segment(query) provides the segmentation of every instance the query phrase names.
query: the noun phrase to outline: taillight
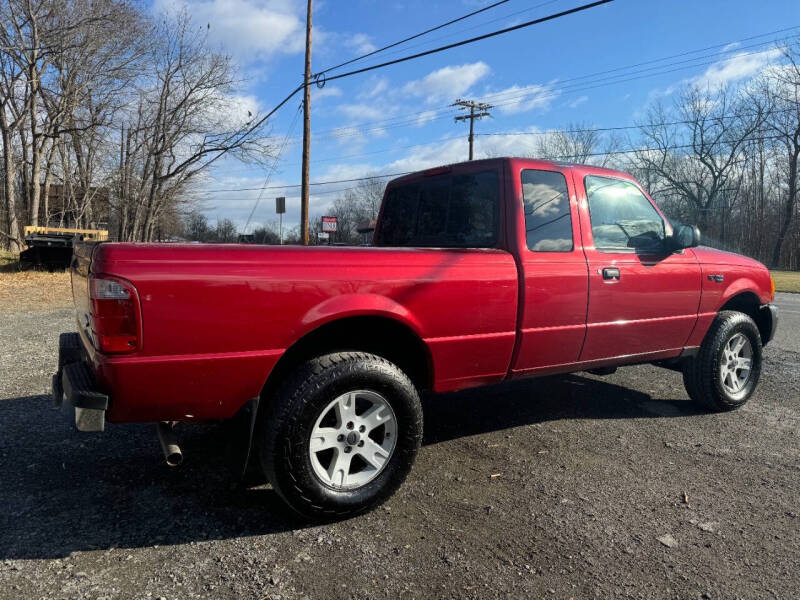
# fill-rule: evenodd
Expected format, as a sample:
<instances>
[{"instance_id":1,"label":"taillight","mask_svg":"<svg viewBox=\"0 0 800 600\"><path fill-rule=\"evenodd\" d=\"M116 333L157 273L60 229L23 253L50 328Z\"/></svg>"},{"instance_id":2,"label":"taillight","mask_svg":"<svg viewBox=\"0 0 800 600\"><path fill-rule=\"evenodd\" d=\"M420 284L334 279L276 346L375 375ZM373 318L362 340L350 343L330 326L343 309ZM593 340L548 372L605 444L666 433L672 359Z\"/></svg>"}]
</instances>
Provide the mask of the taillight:
<instances>
[{"instance_id":1,"label":"taillight","mask_svg":"<svg viewBox=\"0 0 800 600\"><path fill-rule=\"evenodd\" d=\"M91 276L89 280L89 293L92 305L92 332L97 349L103 353L130 353L139 349L139 310L136 292L132 284L124 280L102 276Z\"/></svg>"}]
</instances>

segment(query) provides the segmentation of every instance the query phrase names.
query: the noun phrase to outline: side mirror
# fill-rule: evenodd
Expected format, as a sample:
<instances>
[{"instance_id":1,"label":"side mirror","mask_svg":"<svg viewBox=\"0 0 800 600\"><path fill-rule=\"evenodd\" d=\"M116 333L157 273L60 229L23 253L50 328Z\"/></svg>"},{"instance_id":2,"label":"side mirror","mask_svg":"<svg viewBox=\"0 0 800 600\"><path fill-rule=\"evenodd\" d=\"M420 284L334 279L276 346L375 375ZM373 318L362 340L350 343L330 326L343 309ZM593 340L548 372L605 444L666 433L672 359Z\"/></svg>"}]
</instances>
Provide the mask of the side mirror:
<instances>
[{"instance_id":1,"label":"side mirror","mask_svg":"<svg viewBox=\"0 0 800 600\"><path fill-rule=\"evenodd\" d=\"M670 239L670 245L673 251L699 246L700 241L700 231L697 226L679 225L674 228L673 234Z\"/></svg>"}]
</instances>

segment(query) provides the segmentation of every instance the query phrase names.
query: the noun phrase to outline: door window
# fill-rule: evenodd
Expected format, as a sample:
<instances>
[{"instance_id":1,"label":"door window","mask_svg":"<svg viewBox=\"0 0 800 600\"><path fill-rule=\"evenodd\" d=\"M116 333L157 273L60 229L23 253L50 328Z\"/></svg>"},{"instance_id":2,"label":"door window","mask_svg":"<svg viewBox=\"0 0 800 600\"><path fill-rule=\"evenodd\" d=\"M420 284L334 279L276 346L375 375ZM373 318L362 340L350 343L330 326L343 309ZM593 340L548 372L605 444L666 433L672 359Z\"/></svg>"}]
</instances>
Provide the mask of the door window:
<instances>
[{"instance_id":1,"label":"door window","mask_svg":"<svg viewBox=\"0 0 800 600\"><path fill-rule=\"evenodd\" d=\"M569 252L573 250L572 221L566 179L561 172L526 169L521 174L527 246L530 250L538 252Z\"/></svg>"},{"instance_id":2,"label":"door window","mask_svg":"<svg viewBox=\"0 0 800 600\"><path fill-rule=\"evenodd\" d=\"M665 226L663 220L645 195L632 182L614 178L590 175L584 178L595 247L600 251L612 252L627 251L658 251L663 249L665 238Z\"/></svg>"}]
</instances>

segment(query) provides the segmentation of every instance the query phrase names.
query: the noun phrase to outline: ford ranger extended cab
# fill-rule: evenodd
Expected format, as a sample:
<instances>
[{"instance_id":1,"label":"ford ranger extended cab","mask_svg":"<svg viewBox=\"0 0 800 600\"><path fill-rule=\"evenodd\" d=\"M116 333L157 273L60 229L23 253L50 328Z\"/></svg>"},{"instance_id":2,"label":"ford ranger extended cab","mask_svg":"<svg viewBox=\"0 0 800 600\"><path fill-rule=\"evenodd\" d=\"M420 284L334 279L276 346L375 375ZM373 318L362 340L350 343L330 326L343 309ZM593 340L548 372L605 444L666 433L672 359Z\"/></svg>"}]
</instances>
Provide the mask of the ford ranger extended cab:
<instances>
[{"instance_id":1,"label":"ford ranger extended cab","mask_svg":"<svg viewBox=\"0 0 800 600\"><path fill-rule=\"evenodd\" d=\"M247 410L249 460L259 463L271 485L292 508L305 516L335 518L366 510L392 495L409 472L422 438L421 390L441 393L513 379L579 371L606 373L621 365L652 363L681 372L689 397L712 411L727 411L743 405L755 391L762 366L762 347L772 339L777 323L773 281L764 265L743 256L698 246L699 230L671 224L632 176L602 168L527 159L501 158L452 165L404 176L388 183L371 247L275 247L243 245L92 243L77 247L71 271L78 332L61 335L53 398L74 408L75 425L82 431L102 431L106 423L155 422L168 463L181 458L172 427L175 423L228 419Z\"/></svg>"}]
</instances>

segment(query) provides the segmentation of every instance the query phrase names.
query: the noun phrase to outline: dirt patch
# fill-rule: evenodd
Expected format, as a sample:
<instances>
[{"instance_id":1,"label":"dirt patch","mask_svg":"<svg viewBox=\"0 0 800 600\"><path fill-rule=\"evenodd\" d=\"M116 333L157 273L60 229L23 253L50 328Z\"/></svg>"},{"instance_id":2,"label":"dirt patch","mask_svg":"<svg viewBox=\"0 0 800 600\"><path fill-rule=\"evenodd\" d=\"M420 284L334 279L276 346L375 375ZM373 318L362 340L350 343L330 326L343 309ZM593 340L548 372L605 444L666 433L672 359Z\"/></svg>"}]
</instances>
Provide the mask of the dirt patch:
<instances>
[{"instance_id":1,"label":"dirt patch","mask_svg":"<svg viewBox=\"0 0 800 600\"><path fill-rule=\"evenodd\" d=\"M16 272L0 272L0 313L11 313L64 308L72 307L69 272L46 272L30 271Z\"/></svg>"},{"instance_id":2,"label":"dirt patch","mask_svg":"<svg viewBox=\"0 0 800 600\"><path fill-rule=\"evenodd\" d=\"M325 598L330 600L593 598L795 598L800 587L800 435L800 353L786 349L800 331L788 317L780 324L788 333L767 346L759 391L743 409L723 414L706 414L687 399L680 374L648 365L624 368L606 377L583 374L526 380L425 399L425 442L407 482L385 505L363 516L328 524L307 524L294 518L268 485L234 486L223 458L228 436L223 425L177 426L186 461L177 470L165 466L153 424L109 425L102 434L78 433L70 411L57 412L47 394L56 363L58 333L76 329L72 309L0 315L0 600L26 598L143 598L241 600ZM777 303L789 313L795 299L780 295Z\"/></svg>"}]
</instances>

